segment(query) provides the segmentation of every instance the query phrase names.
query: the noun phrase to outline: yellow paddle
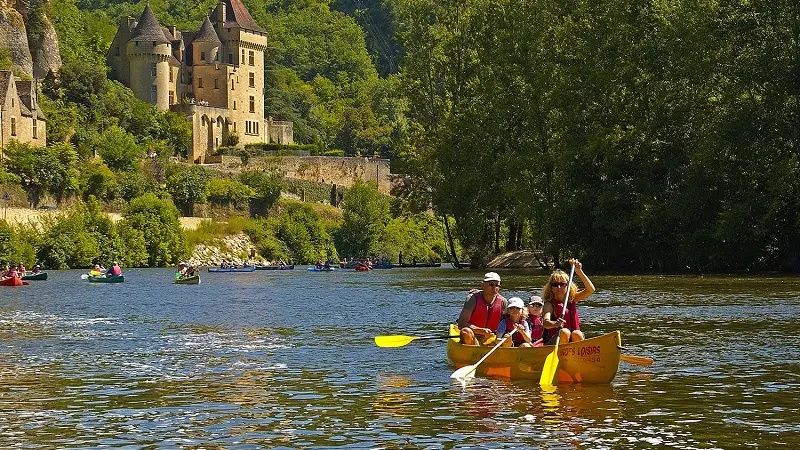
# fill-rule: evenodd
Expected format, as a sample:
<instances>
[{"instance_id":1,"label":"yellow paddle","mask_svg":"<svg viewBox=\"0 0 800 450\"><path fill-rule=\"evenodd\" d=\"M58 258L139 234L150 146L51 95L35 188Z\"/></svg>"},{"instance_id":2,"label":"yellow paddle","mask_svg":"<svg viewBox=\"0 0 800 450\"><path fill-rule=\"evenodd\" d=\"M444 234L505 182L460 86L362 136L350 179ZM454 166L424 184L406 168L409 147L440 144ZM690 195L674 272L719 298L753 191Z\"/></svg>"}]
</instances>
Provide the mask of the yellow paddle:
<instances>
[{"instance_id":1,"label":"yellow paddle","mask_svg":"<svg viewBox=\"0 0 800 450\"><path fill-rule=\"evenodd\" d=\"M476 368L485 360L496 350L509 338L516 332L516 328L515 328L502 339L474 365L468 365L456 370L451 374L451 378L457 379L463 383L468 379L474 378Z\"/></svg>"},{"instance_id":2,"label":"yellow paddle","mask_svg":"<svg viewBox=\"0 0 800 450\"><path fill-rule=\"evenodd\" d=\"M560 332L560 328L556 328L557 336L553 350L548 356L545 361L540 378L540 386L552 386L555 377L559 362L558 357L558 350L561 333ZM569 298L571 285L576 265L572 264L569 280L566 287L562 312L560 317L564 319Z\"/></svg>"},{"instance_id":3,"label":"yellow paddle","mask_svg":"<svg viewBox=\"0 0 800 450\"><path fill-rule=\"evenodd\" d=\"M652 365L654 361L653 358L631 355L622 354L620 357L621 360L630 364L646 366Z\"/></svg>"},{"instance_id":4,"label":"yellow paddle","mask_svg":"<svg viewBox=\"0 0 800 450\"><path fill-rule=\"evenodd\" d=\"M429 336L421 337L401 335L385 335L383 336L376 336L374 339L375 343L378 347L391 348L401 347L407 345L415 340L426 340L439 339L458 338L458 335L454 336L445 335L443 336Z\"/></svg>"}]
</instances>

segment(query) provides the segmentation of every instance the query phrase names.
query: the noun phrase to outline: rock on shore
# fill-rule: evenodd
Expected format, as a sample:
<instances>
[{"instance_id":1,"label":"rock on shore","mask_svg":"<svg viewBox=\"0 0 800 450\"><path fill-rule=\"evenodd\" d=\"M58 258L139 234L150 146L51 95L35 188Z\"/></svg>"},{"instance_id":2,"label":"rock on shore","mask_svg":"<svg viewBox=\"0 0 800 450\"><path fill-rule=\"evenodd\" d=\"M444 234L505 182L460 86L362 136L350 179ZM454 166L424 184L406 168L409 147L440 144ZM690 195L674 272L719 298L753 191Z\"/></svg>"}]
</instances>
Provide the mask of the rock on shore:
<instances>
[{"instance_id":1,"label":"rock on shore","mask_svg":"<svg viewBox=\"0 0 800 450\"><path fill-rule=\"evenodd\" d=\"M194 266L219 266L220 262L224 259L240 266L258 264L264 263L263 258L257 253L251 239L245 234L241 233L214 240L208 244L198 244L195 248L187 263ZM255 256L251 259L251 253Z\"/></svg>"}]
</instances>

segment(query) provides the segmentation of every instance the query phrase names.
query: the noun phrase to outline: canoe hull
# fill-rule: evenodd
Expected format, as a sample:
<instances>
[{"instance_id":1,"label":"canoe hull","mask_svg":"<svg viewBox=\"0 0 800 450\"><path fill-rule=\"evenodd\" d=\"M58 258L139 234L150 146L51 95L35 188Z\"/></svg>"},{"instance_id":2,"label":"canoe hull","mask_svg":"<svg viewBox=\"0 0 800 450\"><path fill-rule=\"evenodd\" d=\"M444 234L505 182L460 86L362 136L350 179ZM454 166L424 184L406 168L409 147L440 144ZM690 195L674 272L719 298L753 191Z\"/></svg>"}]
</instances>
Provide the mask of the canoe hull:
<instances>
[{"instance_id":1,"label":"canoe hull","mask_svg":"<svg viewBox=\"0 0 800 450\"><path fill-rule=\"evenodd\" d=\"M327 269L323 268L310 267L306 269L310 272L331 272L335 270L333 267L331 267Z\"/></svg>"},{"instance_id":2,"label":"canoe hull","mask_svg":"<svg viewBox=\"0 0 800 450\"><path fill-rule=\"evenodd\" d=\"M26 275L22 277L22 280L47 280L48 276L46 272L41 272L37 274L32 274Z\"/></svg>"},{"instance_id":3,"label":"canoe hull","mask_svg":"<svg viewBox=\"0 0 800 450\"><path fill-rule=\"evenodd\" d=\"M559 346L559 365L556 379L558 383L574 383L607 384L613 380L619 368L621 339L620 333L616 331L604 335ZM476 374L484 376L511 379L522 379L539 380L546 357L554 350L552 346L527 348L499 348L477 367ZM450 364L459 368L475 363L490 350L493 346L467 346L460 344L459 339L455 338L447 341L447 356ZM458 330L451 329L450 335L458 335Z\"/></svg>"},{"instance_id":4,"label":"canoe hull","mask_svg":"<svg viewBox=\"0 0 800 450\"><path fill-rule=\"evenodd\" d=\"M124 275L108 277L99 276L95 277L90 275L87 280L92 283L120 283L124 282Z\"/></svg>"},{"instance_id":5,"label":"canoe hull","mask_svg":"<svg viewBox=\"0 0 800 450\"><path fill-rule=\"evenodd\" d=\"M11 277L13 278L8 278L4 280L0 280L0 286L10 286L12 287L28 285L29 283L26 281L24 281L18 277Z\"/></svg>"},{"instance_id":6,"label":"canoe hull","mask_svg":"<svg viewBox=\"0 0 800 450\"><path fill-rule=\"evenodd\" d=\"M254 266L245 266L247 267L235 268L229 268L209 267L207 272L214 273L218 273L241 272L254 272L257 268Z\"/></svg>"},{"instance_id":7,"label":"canoe hull","mask_svg":"<svg viewBox=\"0 0 800 450\"><path fill-rule=\"evenodd\" d=\"M256 270L293 270L295 266L293 265L288 265L284 266L256 266Z\"/></svg>"},{"instance_id":8,"label":"canoe hull","mask_svg":"<svg viewBox=\"0 0 800 450\"><path fill-rule=\"evenodd\" d=\"M193 285L200 284L200 277L198 276L193 276L191 277L187 277L183 278L175 279L174 283L177 284L182 284Z\"/></svg>"}]
</instances>

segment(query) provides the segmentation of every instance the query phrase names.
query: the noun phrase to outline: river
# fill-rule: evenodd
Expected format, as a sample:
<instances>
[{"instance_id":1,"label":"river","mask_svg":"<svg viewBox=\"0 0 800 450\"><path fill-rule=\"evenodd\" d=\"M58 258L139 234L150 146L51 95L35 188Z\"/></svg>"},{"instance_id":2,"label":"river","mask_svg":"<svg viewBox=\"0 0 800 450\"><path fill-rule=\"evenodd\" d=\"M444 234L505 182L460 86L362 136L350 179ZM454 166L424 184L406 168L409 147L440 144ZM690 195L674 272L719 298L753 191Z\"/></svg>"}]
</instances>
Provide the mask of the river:
<instances>
[{"instance_id":1,"label":"river","mask_svg":"<svg viewBox=\"0 0 800 450\"><path fill-rule=\"evenodd\" d=\"M465 386L450 379L444 341L417 341L396 350L377 348L371 339L379 334L440 335L459 312L467 289L478 286L482 272L441 268L310 273L305 270L203 275L201 285L172 285L170 269L127 269L125 284L88 284L77 271L50 271L50 279L19 288L0 288L0 430L3 448L324 448L339 447L384 448L728 448L746 446L765 448L800 448L799 408L800 368L795 332L800 310L800 278L785 277L593 275L589 266L586 270L599 291L581 305L582 327L589 336L620 329L627 353L656 358L650 368L623 364L611 385L563 385L551 394L543 393L536 382L477 378ZM540 273L502 272L504 296L536 294L547 278Z\"/></svg>"}]
</instances>

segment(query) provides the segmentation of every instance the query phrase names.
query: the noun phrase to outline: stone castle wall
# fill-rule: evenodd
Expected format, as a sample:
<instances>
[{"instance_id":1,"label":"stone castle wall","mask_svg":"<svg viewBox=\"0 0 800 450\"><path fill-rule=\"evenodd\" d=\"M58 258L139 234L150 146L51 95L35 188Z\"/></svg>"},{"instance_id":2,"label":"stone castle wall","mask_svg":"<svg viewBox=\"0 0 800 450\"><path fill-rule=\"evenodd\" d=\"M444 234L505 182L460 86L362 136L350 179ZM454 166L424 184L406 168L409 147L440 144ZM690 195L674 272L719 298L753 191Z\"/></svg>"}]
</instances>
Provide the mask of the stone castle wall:
<instances>
[{"instance_id":1,"label":"stone castle wall","mask_svg":"<svg viewBox=\"0 0 800 450\"><path fill-rule=\"evenodd\" d=\"M347 187L352 186L357 179L366 182L377 182L379 191L385 194L390 194L392 176L388 159L357 157L327 157L321 156L293 157L287 156L285 157L258 157L249 159L246 169L275 169L283 173L285 177ZM241 160L237 157L224 156L219 158L222 166L229 169L241 168Z\"/></svg>"}]
</instances>

